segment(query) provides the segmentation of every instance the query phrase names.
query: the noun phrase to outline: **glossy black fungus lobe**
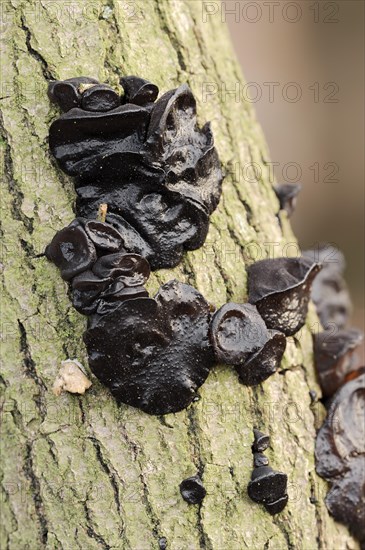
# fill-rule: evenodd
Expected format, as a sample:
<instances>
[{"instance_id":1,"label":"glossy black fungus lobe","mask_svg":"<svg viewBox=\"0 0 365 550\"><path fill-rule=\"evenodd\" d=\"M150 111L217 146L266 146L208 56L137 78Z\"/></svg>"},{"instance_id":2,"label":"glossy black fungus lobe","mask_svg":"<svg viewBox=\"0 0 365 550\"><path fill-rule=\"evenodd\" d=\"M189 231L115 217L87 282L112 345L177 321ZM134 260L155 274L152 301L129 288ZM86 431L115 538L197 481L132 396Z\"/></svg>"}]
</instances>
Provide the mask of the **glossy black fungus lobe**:
<instances>
[{"instance_id":1,"label":"glossy black fungus lobe","mask_svg":"<svg viewBox=\"0 0 365 550\"><path fill-rule=\"evenodd\" d=\"M92 86L99 84L97 80L89 77L76 77L60 81L51 81L48 87L48 95L51 100L59 106L62 110L66 112L73 108L81 106L82 91Z\"/></svg>"},{"instance_id":2,"label":"glossy black fungus lobe","mask_svg":"<svg viewBox=\"0 0 365 550\"><path fill-rule=\"evenodd\" d=\"M173 280L161 287L155 298L138 298L121 303L110 314L96 315L90 318L89 327L84 336L89 356L89 364L91 369L101 382L108 386L117 400L141 409L150 414L165 414L179 411L187 407L195 397L197 389L204 383L214 363L214 355L209 341L208 332L210 316L209 304L198 291L188 285Z\"/></svg>"},{"instance_id":3,"label":"glossy black fungus lobe","mask_svg":"<svg viewBox=\"0 0 365 550\"><path fill-rule=\"evenodd\" d=\"M282 258L262 260L251 265L248 270L249 284L249 302L256 305L268 328L280 331L287 336L294 335L304 324L307 316L311 287L314 278L320 270L320 265L307 258L301 257L299 258Z\"/></svg>"},{"instance_id":4,"label":"glossy black fungus lobe","mask_svg":"<svg viewBox=\"0 0 365 550\"><path fill-rule=\"evenodd\" d=\"M314 335L314 349L315 365L322 391L324 397L329 397L333 395L344 382L347 376L358 369L359 363L359 359L356 354L356 349L363 340L363 333L356 329L346 329L335 331L331 329Z\"/></svg>"},{"instance_id":5,"label":"glossy black fungus lobe","mask_svg":"<svg viewBox=\"0 0 365 550\"><path fill-rule=\"evenodd\" d=\"M48 93L60 103L67 99L62 96L63 89L72 95L72 102L68 98L66 112L51 124L49 140L50 149L63 171L76 178L77 214L90 220L95 217L100 203L108 203L108 221L122 234L127 251L145 256L153 269L177 266L185 251L199 248L204 242L208 231L209 217L216 207L220 198L223 175L209 124L199 128L196 121L196 100L186 84L165 94L157 101L158 87L145 80L134 76L121 79L125 94L121 106L116 93L110 88L97 82L84 83L85 91L77 79L52 83Z\"/></svg>"},{"instance_id":6,"label":"glossy black fungus lobe","mask_svg":"<svg viewBox=\"0 0 365 550\"><path fill-rule=\"evenodd\" d=\"M270 437L262 432L256 429L253 430L254 436L254 442L252 446L252 451L254 452L258 452L260 453L264 451L269 447L270 443Z\"/></svg>"},{"instance_id":7,"label":"glossy black fungus lobe","mask_svg":"<svg viewBox=\"0 0 365 550\"><path fill-rule=\"evenodd\" d=\"M337 520L348 526L355 537L360 541L361 547L365 545L365 424L365 373L346 383L333 396L326 419L317 436L315 453L317 473L331 483L331 487L325 499L326 505L331 515Z\"/></svg>"},{"instance_id":8,"label":"glossy black fungus lobe","mask_svg":"<svg viewBox=\"0 0 365 550\"><path fill-rule=\"evenodd\" d=\"M180 485L180 491L182 496L184 500L191 504L199 504L203 500L206 495L206 491L202 482L199 476L192 476L182 481Z\"/></svg>"},{"instance_id":9,"label":"glossy black fungus lobe","mask_svg":"<svg viewBox=\"0 0 365 550\"><path fill-rule=\"evenodd\" d=\"M279 201L280 205L280 210L285 210L290 218L296 207L297 197L300 192L302 187L301 184L280 184L274 186L274 189Z\"/></svg>"}]
</instances>

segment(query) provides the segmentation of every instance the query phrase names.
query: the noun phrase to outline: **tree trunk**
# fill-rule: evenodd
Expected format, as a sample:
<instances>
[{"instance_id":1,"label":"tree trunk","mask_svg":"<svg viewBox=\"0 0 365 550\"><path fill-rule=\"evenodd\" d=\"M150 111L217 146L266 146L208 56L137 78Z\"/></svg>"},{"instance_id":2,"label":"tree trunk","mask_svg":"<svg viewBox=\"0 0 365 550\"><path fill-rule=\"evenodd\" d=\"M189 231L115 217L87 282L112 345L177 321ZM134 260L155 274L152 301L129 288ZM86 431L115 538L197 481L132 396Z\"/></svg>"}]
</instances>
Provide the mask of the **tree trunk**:
<instances>
[{"instance_id":1,"label":"tree trunk","mask_svg":"<svg viewBox=\"0 0 365 550\"><path fill-rule=\"evenodd\" d=\"M159 271L152 277L148 288L153 294L161 283L174 278L197 287L216 307L228 301L246 301L246 264L265 257L297 253L296 243L285 215L277 219L278 202L272 188L267 149L250 105L229 90L243 91L243 80L216 2L189 0L164 0L69 2L62 0L6 0L2 2L3 50L1 105L3 176L2 197L2 276L4 292L2 303L2 514L1 549L65 549L159 549L159 539L166 537L168 550L299 549L358 549L346 529L329 518L323 500L328 487L314 472L314 435L324 413L318 403L311 404L309 390L320 392L313 371L311 331L317 324L313 311L305 328L288 345L281 371L260 386L251 388L239 385L234 369L224 366L215 368L200 391L201 399L183 412L155 418L128 406L118 406L107 390L92 376L93 387L83 396L52 394L52 386L62 360L73 357L88 365L82 337L87 320L73 309L58 270L41 255L54 233L73 219L74 183L62 174L48 152L48 126L59 114L47 97L47 80L89 75L116 86L121 75L136 73L157 83L162 92L187 81L197 97L200 123L211 120L218 150L227 174L221 203L213 216L208 240L202 249L189 254L177 269ZM289 474L289 504L281 515L271 517L261 506L249 500L246 490L252 468L252 427L271 433L271 447L267 454L273 467ZM201 506L188 505L179 494L180 481L200 471L208 493Z\"/></svg>"}]
</instances>

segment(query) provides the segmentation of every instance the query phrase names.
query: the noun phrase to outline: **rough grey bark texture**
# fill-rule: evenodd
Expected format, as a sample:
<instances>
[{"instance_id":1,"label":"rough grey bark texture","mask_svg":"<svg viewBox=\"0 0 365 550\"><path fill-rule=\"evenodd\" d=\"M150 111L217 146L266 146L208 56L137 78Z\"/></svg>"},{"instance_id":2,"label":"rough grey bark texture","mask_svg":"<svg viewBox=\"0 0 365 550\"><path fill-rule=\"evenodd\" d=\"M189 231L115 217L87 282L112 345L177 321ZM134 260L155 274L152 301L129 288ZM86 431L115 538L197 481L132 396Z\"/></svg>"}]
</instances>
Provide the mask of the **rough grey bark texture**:
<instances>
[{"instance_id":1,"label":"rough grey bark texture","mask_svg":"<svg viewBox=\"0 0 365 550\"><path fill-rule=\"evenodd\" d=\"M57 230L72 220L75 195L72 182L59 171L49 154L47 140L49 124L59 113L46 96L47 80L85 74L116 85L121 74L139 74L156 82L163 92L187 80L197 97L200 121L212 120L217 147L228 174L221 203L213 218L208 240L203 249L187 255L182 266L172 271L161 271L153 277L149 288L153 293L161 283L174 277L194 285L217 307L227 301L246 301L246 265L258 258L296 252L294 237L285 216L277 220L278 204L270 183L267 150L250 105L222 92L222 82L230 89L243 80L219 14L205 18L204 2L173 0L67 2L62 0L1 1L3 36L1 108L2 142L2 274L3 290L1 330L2 346L2 454L1 549L158 549L160 537L165 537L171 550L306 549L357 549L347 530L328 517L323 501L327 485L315 475L313 454L315 429L324 413L318 405L311 406L309 389L319 391L313 370L310 328L317 328L314 316L296 338L290 338L281 371L257 388L240 386L233 368L216 367L201 390L201 400L182 413L155 418L126 406L118 407L108 392L94 378L92 387L83 398L67 394L56 397L50 392L62 359L76 358L87 365L82 336L86 320L72 309L57 269L39 255ZM253 425L270 433L273 442L268 454L272 464L289 475L289 504L283 513L273 518L247 497L246 488L252 465L251 445ZM190 506L179 497L179 481L199 471L209 492L201 506ZM257 163L256 176L245 168L251 163ZM213 92L204 98L203 90Z\"/></svg>"}]
</instances>

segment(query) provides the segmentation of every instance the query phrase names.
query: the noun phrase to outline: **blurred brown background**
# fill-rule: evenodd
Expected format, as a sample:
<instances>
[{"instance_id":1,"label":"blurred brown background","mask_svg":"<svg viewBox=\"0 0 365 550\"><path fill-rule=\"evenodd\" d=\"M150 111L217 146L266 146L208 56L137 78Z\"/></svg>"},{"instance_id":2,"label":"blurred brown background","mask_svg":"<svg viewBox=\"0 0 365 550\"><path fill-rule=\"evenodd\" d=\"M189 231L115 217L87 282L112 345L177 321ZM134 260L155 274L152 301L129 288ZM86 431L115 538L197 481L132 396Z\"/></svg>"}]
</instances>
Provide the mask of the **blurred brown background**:
<instances>
[{"instance_id":1,"label":"blurred brown background","mask_svg":"<svg viewBox=\"0 0 365 550\"><path fill-rule=\"evenodd\" d=\"M291 223L303 249L323 241L335 243L344 253L347 261L346 277L354 303L353 324L364 329L364 145L364 4L362 0L320 1L263 1L221 1L220 14L228 23L236 50L247 82L254 83L246 92L252 99L258 94L254 106L268 143L272 161L277 163L275 175L278 182L299 181L304 185Z\"/></svg>"}]
</instances>

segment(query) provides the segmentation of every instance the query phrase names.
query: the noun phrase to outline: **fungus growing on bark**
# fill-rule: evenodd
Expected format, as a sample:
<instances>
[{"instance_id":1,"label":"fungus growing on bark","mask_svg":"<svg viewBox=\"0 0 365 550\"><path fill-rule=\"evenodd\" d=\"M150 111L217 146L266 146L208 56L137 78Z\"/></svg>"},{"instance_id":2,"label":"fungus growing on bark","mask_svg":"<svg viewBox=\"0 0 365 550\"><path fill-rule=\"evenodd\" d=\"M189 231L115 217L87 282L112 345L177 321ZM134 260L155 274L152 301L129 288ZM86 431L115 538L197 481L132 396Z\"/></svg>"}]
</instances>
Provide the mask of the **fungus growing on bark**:
<instances>
[{"instance_id":1,"label":"fungus growing on bark","mask_svg":"<svg viewBox=\"0 0 365 550\"><path fill-rule=\"evenodd\" d=\"M150 267L147 261L139 255L126 253L123 247L123 239L117 230L112 226L106 223L78 218L67 227L58 232L46 249L46 256L60 268L62 277L70 282L72 291L72 301L76 310L83 314L88 315L96 312L103 314L116 308L121 301L139 297L149 297L144 285L150 276Z\"/></svg>"},{"instance_id":2,"label":"fungus growing on bark","mask_svg":"<svg viewBox=\"0 0 365 550\"><path fill-rule=\"evenodd\" d=\"M332 484L325 500L326 505L331 515L337 520L347 525L355 537L357 537L362 545L365 545L365 494L364 490L365 454L365 373L361 375L342 386L333 397L328 412L327 417L317 436L315 453L316 457L316 472Z\"/></svg>"},{"instance_id":3,"label":"fungus growing on bark","mask_svg":"<svg viewBox=\"0 0 365 550\"><path fill-rule=\"evenodd\" d=\"M248 269L249 302L256 305L257 309L263 318L268 328L282 332L287 336L293 335L304 325L308 310L311 286L314 278L320 270L320 265L307 258L282 258L261 260L251 265Z\"/></svg>"},{"instance_id":4,"label":"fungus growing on bark","mask_svg":"<svg viewBox=\"0 0 365 550\"><path fill-rule=\"evenodd\" d=\"M336 327L337 329L341 329L345 327L350 316L352 307L350 297L346 283L343 276L345 268L345 260L343 254L337 249L330 244L326 245L324 244L317 249L304 251L302 255L312 260L320 262L323 267L321 271L313 281L312 288L311 297L316 307L317 313L324 328Z\"/></svg>"},{"instance_id":5,"label":"fungus growing on bark","mask_svg":"<svg viewBox=\"0 0 365 550\"><path fill-rule=\"evenodd\" d=\"M82 90L96 85L100 83L95 79L88 77L76 77L60 81L58 80L50 82L48 88L48 95L51 100L59 106L62 110L66 112L81 105Z\"/></svg>"},{"instance_id":6,"label":"fungus growing on bark","mask_svg":"<svg viewBox=\"0 0 365 550\"><path fill-rule=\"evenodd\" d=\"M196 475L188 478L182 481L180 485L180 491L182 496L184 500L191 504L199 504L203 500L206 495L206 491L200 477Z\"/></svg>"},{"instance_id":7,"label":"fungus growing on bark","mask_svg":"<svg viewBox=\"0 0 365 550\"><path fill-rule=\"evenodd\" d=\"M254 353L241 365L236 365L236 369L239 375L240 382L249 386L256 385L263 382L269 377L275 373L280 365L284 353L286 348L286 338L284 334L280 332L272 330L268 330L268 339L261 349Z\"/></svg>"},{"instance_id":8,"label":"fungus growing on bark","mask_svg":"<svg viewBox=\"0 0 365 550\"><path fill-rule=\"evenodd\" d=\"M280 204L280 210L285 210L290 218L295 209L297 201L297 197L300 192L302 188L301 184L280 184L274 186L274 189Z\"/></svg>"},{"instance_id":9,"label":"fungus growing on bark","mask_svg":"<svg viewBox=\"0 0 365 550\"><path fill-rule=\"evenodd\" d=\"M149 81L139 77L135 76L128 76L120 78L120 83L123 87L124 91L124 98L127 103L133 103L142 106L144 106L155 102L159 93L159 90L157 86Z\"/></svg>"},{"instance_id":10,"label":"fungus growing on bark","mask_svg":"<svg viewBox=\"0 0 365 550\"><path fill-rule=\"evenodd\" d=\"M211 339L217 360L223 363L235 366L241 382L246 385L253 385L261 383L274 373L280 364L286 345L286 339L284 335L276 331L268 330L256 307L250 304L241 304L229 303L222 306L214 315L211 323L210 332Z\"/></svg>"},{"instance_id":11,"label":"fungus growing on bark","mask_svg":"<svg viewBox=\"0 0 365 550\"><path fill-rule=\"evenodd\" d=\"M77 394L84 394L86 390L90 388L92 384L90 380L86 376L83 366L76 360L69 360L62 361L60 370L53 385L53 393L58 396L65 391Z\"/></svg>"},{"instance_id":12,"label":"fungus growing on bark","mask_svg":"<svg viewBox=\"0 0 365 550\"><path fill-rule=\"evenodd\" d=\"M363 339L363 333L356 329L349 329L333 332L332 330L324 331L314 335L314 349L315 365L322 391L324 397L329 397L333 395L344 382L348 375L357 370L358 366L358 358L355 351Z\"/></svg>"},{"instance_id":13,"label":"fungus growing on bark","mask_svg":"<svg viewBox=\"0 0 365 550\"><path fill-rule=\"evenodd\" d=\"M266 450L270 444L270 440L269 436L254 428L254 442L252 446L252 450L254 458L254 469L252 473L250 482L248 484L247 491L249 496L253 501L264 504L268 512L273 515L282 511L286 505L288 500L288 496L286 492L287 488L287 475L281 472L275 471L269 466L269 461L261 452Z\"/></svg>"},{"instance_id":14,"label":"fungus growing on bark","mask_svg":"<svg viewBox=\"0 0 365 550\"><path fill-rule=\"evenodd\" d=\"M214 362L214 355L209 341L208 332L210 316L209 304L199 292L190 286L173 280L162 286L154 298L138 298L120 303L112 313L92 316L84 338L89 356L89 364L91 369L101 382L108 386L117 400L141 409L150 414L165 414L179 411L187 407L196 395L197 389L204 383Z\"/></svg>"},{"instance_id":15,"label":"fungus growing on bark","mask_svg":"<svg viewBox=\"0 0 365 550\"><path fill-rule=\"evenodd\" d=\"M116 91L109 86L104 84L98 84L85 90L82 95L81 100L81 108L87 111L103 112L111 110L119 107L121 103L120 98Z\"/></svg>"},{"instance_id":16,"label":"fungus growing on bark","mask_svg":"<svg viewBox=\"0 0 365 550\"><path fill-rule=\"evenodd\" d=\"M159 89L151 83L137 77L125 77L122 81L125 91L126 104L107 110L105 104L111 105L115 99L115 92L105 85L93 84L76 100L76 106L52 122L49 139L50 149L63 171L76 178L77 204L78 216L94 219L99 203L104 202L108 204L108 220L121 232L128 251L144 255L154 269L178 265L185 250L194 250L204 243L208 231L209 217L216 207L220 198L223 175L209 124L200 129L196 122L196 101L189 87L185 85L166 93L154 104ZM67 84L59 89L80 89L74 84ZM54 97L56 88L53 82L50 94Z\"/></svg>"}]
</instances>

